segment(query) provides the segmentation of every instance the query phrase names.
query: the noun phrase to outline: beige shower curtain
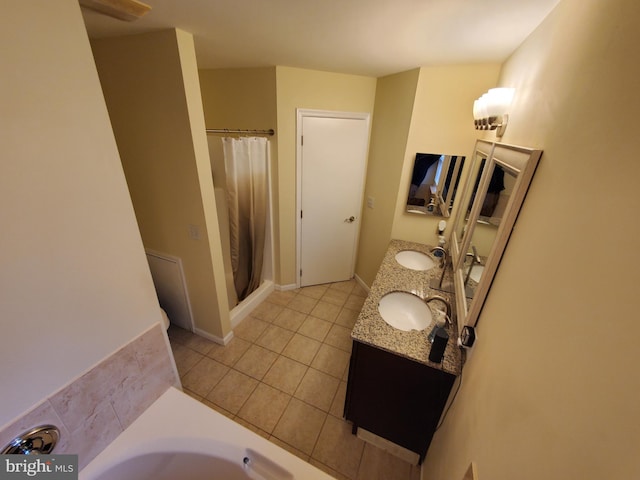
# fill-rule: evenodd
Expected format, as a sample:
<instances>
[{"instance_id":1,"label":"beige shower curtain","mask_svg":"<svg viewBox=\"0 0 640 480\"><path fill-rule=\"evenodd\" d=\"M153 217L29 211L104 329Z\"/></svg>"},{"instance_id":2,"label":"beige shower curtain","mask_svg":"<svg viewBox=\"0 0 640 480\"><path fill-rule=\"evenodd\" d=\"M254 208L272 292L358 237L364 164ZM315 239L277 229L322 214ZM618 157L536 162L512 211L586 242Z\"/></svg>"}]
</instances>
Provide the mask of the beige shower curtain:
<instances>
[{"instance_id":1,"label":"beige shower curtain","mask_svg":"<svg viewBox=\"0 0 640 480\"><path fill-rule=\"evenodd\" d=\"M235 288L240 301L244 299L260 285L262 275L267 209L267 168L269 144L267 138L253 137L222 138L225 165L230 229L231 259Z\"/></svg>"}]
</instances>

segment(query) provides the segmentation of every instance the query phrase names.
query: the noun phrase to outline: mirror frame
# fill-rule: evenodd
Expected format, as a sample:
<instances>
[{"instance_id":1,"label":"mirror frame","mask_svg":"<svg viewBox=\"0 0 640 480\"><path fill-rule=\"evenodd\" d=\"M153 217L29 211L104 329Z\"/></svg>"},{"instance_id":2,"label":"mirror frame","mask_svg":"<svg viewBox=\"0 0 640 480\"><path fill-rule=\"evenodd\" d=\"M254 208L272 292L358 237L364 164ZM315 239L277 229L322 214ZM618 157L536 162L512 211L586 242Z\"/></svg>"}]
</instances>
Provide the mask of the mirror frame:
<instances>
[{"instance_id":1,"label":"mirror frame","mask_svg":"<svg viewBox=\"0 0 640 480\"><path fill-rule=\"evenodd\" d=\"M470 198L471 192L477 179L476 175L480 167L478 164L485 158L488 166L494 146L492 142L477 140L476 144L472 157L468 163L468 172L463 191L459 195L455 206L457 210L454 219L452 232L450 236L450 253L452 261L452 266L456 266L461 255L461 250L465 236L464 234L459 236L459 230L461 225L465 220L466 213L471 205L467 203ZM482 185L478 185L479 191ZM482 159L479 154L483 155Z\"/></svg>"},{"instance_id":2,"label":"mirror frame","mask_svg":"<svg viewBox=\"0 0 640 480\"><path fill-rule=\"evenodd\" d=\"M461 239L456 233L461 221L463 222L467 210L463 204L457 213L454 230L451 240L451 249L453 265L457 316L459 327L463 325L475 326L507 244L542 153L542 150L482 140L478 140L474 149L472 166L481 155L487 155L488 167L483 170L477 193L467 221L467 226ZM486 260L481 278L469 304L465 295L464 272L466 253L469 249L475 228L495 165L500 165L508 173L516 176L515 184L507 204L493 243ZM469 175L465 189L472 188L476 179Z\"/></svg>"}]
</instances>

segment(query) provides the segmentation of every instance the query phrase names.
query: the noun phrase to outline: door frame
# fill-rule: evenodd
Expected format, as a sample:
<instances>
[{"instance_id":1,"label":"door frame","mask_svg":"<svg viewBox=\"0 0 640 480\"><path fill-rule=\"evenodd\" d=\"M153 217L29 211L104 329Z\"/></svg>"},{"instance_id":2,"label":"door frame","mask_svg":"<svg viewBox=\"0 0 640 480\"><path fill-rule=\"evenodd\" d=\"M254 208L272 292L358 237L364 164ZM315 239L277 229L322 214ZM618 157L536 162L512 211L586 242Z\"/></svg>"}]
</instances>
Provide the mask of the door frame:
<instances>
[{"instance_id":1,"label":"door frame","mask_svg":"<svg viewBox=\"0 0 640 480\"><path fill-rule=\"evenodd\" d=\"M362 212L368 163L371 131L370 117L370 113L362 112L351 112L324 110L297 108L296 111L296 288L300 288L301 284L301 274L302 228L301 216L302 206L302 125L303 117L312 117L362 120L366 122L366 129L367 133L365 159L362 175L362 189L360 203L360 220L362 217ZM355 275L355 268L357 248L359 241L361 226L359 221L358 226L353 247L354 256L353 263L351 267L351 276Z\"/></svg>"}]
</instances>

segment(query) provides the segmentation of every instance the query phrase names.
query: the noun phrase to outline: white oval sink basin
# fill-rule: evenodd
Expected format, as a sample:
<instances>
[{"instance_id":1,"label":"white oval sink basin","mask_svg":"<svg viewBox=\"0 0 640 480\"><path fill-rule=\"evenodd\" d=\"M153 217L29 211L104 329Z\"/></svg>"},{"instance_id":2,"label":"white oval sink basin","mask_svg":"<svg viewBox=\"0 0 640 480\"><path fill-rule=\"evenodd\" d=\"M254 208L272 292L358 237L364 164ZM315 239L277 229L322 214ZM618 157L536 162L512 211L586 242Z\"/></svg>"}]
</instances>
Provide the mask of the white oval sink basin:
<instances>
[{"instance_id":1,"label":"white oval sink basin","mask_svg":"<svg viewBox=\"0 0 640 480\"><path fill-rule=\"evenodd\" d=\"M428 255L424 253L413 250L404 250L397 253L395 257L396 261L402 266L413 270L424 271L429 269L436 265L436 262Z\"/></svg>"},{"instance_id":2,"label":"white oval sink basin","mask_svg":"<svg viewBox=\"0 0 640 480\"><path fill-rule=\"evenodd\" d=\"M426 329L432 322L432 312L426 303L419 297L413 294L405 292L393 292L383 296L380 300L378 307L379 312L385 322L393 327L403 331L417 330L420 331Z\"/></svg>"}]
</instances>

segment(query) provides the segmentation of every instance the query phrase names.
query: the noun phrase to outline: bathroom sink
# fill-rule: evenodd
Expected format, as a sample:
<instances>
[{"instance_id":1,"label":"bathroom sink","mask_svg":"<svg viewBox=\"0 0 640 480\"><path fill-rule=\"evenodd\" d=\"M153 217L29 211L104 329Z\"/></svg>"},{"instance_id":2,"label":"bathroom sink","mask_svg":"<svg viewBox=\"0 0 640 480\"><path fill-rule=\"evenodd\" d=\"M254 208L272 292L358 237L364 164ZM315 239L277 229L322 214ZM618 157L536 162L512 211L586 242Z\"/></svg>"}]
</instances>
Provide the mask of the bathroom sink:
<instances>
[{"instance_id":1,"label":"bathroom sink","mask_svg":"<svg viewBox=\"0 0 640 480\"><path fill-rule=\"evenodd\" d=\"M413 294L406 292L393 292L383 296L380 300L378 307L379 312L385 322L393 327L403 331L418 330L418 331L426 329L432 322L432 312L426 303L419 297Z\"/></svg>"},{"instance_id":2,"label":"bathroom sink","mask_svg":"<svg viewBox=\"0 0 640 480\"><path fill-rule=\"evenodd\" d=\"M414 270L423 271L428 270L436 265L436 262L428 255L424 253L413 250L403 250L396 254L395 258L398 263L404 267Z\"/></svg>"}]
</instances>

